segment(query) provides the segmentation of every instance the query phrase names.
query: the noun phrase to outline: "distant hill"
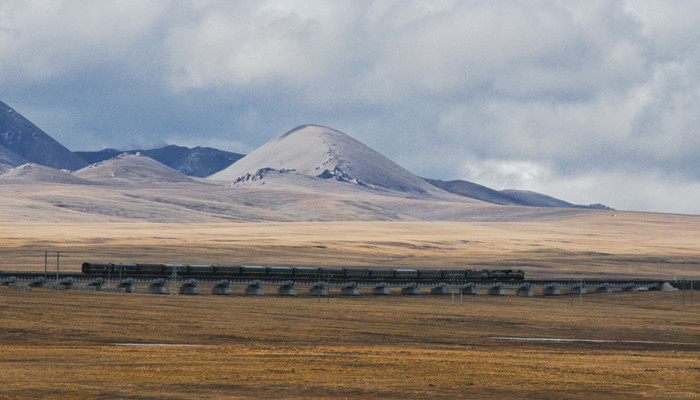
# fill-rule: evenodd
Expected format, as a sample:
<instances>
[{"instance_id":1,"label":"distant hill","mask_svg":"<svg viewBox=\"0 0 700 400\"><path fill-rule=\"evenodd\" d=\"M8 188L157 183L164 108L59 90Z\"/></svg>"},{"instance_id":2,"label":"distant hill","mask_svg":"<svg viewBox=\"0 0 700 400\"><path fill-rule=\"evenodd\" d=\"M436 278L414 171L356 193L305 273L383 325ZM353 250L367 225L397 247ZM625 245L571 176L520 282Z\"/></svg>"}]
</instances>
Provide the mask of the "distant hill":
<instances>
[{"instance_id":1,"label":"distant hill","mask_svg":"<svg viewBox=\"0 0 700 400\"><path fill-rule=\"evenodd\" d=\"M424 178L425 181L448 192L462 196L501 205L512 205L536 207L580 208L589 209L612 209L602 204L584 205L576 205L550 196L529 191L517 190L507 190L497 191L481 185L467 181L461 180L444 181Z\"/></svg>"},{"instance_id":2,"label":"distant hill","mask_svg":"<svg viewBox=\"0 0 700 400\"><path fill-rule=\"evenodd\" d=\"M185 175L197 177L205 177L224 169L243 157L243 155L207 147L202 147L198 146L193 148L173 145L169 145L158 149L142 150L134 150L122 151L114 149L106 149L99 151L86 151L74 152L79 156L86 161L91 164L107 160L123 153L135 154L140 153L180 172Z\"/></svg>"},{"instance_id":3,"label":"distant hill","mask_svg":"<svg viewBox=\"0 0 700 400\"><path fill-rule=\"evenodd\" d=\"M66 148L10 107L4 103L0 101L0 146L5 148L27 161L34 163L59 169L77 170L87 165L84 160Z\"/></svg>"},{"instance_id":4,"label":"distant hill","mask_svg":"<svg viewBox=\"0 0 700 400\"><path fill-rule=\"evenodd\" d=\"M0 102L0 174L9 174L2 182L17 182L24 179L29 183L83 183L87 182L147 186L153 184L195 182L190 177L203 177L232 186L243 186L334 194L338 196L366 193L413 199L441 199L451 201L485 202L490 204L534 207L611 209L601 204L577 205L539 193L517 190L494 190L478 184L462 180L448 181L420 178L364 144L337 130L317 125L302 125L275 138L247 156L207 147L190 148L172 145L156 149L123 151L114 149L72 152L4 103ZM73 175L60 171L54 172L37 167L38 165L77 172ZM20 165L24 168L12 171Z\"/></svg>"},{"instance_id":5,"label":"distant hill","mask_svg":"<svg viewBox=\"0 0 700 400\"><path fill-rule=\"evenodd\" d=\"M138 154L128 154L124 153L116 157L89 166L75 172L74 176L82 179L95 182L111 184L138 185L144 185L149 186L164 183L172 183L193 182L192 178L186 176L179 172L148 157Z\"/></svg>"},{"instance_id":6,"label":"distant hill","mask_svg":"<svg viewBox=\"0 0 700 400\"><path fill-rule=\"evenodd\" d=\"M87 185L92 183L82 179L73 175L70 171L64 170L60 170L32 163L27 163L11 169L4 174L0 176L0 183L23 184L29 185L44 184Z\"/></svg>"}]
</instances>

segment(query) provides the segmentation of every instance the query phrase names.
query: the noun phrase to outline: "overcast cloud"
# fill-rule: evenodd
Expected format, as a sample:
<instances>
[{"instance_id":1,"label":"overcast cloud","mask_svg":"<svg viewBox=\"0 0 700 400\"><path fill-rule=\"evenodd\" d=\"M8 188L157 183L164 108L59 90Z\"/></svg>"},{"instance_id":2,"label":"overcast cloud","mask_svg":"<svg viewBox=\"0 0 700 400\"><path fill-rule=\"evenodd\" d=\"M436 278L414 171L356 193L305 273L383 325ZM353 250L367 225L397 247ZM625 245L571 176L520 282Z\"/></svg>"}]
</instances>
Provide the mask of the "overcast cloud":
<instances>
[{"instance_id":1,"label":"overcast cloud","mask_svg":"<svg viewBox=\"0 0 700 400\"><path fill-rule=\"evenodd\" d=\"M0 2L0 98L72 150L94 150L108 147L157 146L165 143L209 146L245 153L301 123L325 124L351 135L419 175L443 179L466 179L497 189L515 188L541 192L576 203L602 203L620 209L700 214L700 45L700 3L693 1L407 1L117 1L48 1L6 0Z\"/></svg>"}]
</instances>

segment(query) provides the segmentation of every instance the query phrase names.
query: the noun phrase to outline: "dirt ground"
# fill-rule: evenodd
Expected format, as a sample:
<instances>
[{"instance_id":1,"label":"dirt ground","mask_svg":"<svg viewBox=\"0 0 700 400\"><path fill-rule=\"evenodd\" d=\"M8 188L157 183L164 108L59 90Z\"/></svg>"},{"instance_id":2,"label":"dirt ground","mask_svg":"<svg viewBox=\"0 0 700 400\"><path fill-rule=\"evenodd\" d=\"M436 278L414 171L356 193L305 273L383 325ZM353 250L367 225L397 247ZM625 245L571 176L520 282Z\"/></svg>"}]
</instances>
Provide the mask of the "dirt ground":
<instances>
[{"instance_id":1,"label":"dirt ground","mask_svg":"<svg viewBox=\"0 0 700 400\"><path fill-rule=\"evenodd\" d=\"M615 398L688 399L700 397L700 297L683 305L680 292L616 293L584 296L582 305L567 296L525 298L478 295L452 300L452 296L378 296L339 297L334 290L331 297L320 299L303 294L296 298L239 296L241 288L232 296L184 296L66 291L35 289L29 293L0 286L0 399L50 398L55 399L98 398L164 399L223 398L474 398L557 398ZM503 337L576 339L601 341L533 341L498 339Z\"/></svg>"}]
</instances>

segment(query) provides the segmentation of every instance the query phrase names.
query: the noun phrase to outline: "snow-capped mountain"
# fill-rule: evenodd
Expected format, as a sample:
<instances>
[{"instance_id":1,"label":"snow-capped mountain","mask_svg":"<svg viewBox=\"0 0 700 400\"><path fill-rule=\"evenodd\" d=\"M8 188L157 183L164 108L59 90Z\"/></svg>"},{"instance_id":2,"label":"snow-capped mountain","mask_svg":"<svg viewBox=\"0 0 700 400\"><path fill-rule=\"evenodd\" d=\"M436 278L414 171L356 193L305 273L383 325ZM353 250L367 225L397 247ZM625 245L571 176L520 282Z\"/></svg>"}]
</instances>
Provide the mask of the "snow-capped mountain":
<instances>
[{"instance_id":1,"label":"snow-capped mountain","mask_svg":"<svg viewBox=\"0 0 700 400\"><path fill-rule=\"evenodd\" d=\"M287 173L291 176L300 174L318 180L335 181L374 191L387 191L398 192L413 196L450 196L449 194L424 181L379 153L349 136L332 128L316 125L302 125L272 140L223 170L210 176L210 180L225 181L235 185L256 181L263 182L268 174L273 174L277 180L282 173Z\"/></svg>"}]
</instances>

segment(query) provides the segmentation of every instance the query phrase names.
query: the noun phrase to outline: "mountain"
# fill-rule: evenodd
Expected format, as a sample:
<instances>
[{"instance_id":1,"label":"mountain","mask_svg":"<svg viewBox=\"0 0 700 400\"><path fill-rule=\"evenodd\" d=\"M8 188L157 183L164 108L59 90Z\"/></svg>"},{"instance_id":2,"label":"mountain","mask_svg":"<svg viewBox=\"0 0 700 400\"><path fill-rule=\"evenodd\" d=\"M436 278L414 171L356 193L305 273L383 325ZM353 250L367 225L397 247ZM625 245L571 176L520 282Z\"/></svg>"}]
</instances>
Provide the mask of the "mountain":
<instances>
[{"instance_id":1,"label":"mountain","mask_svg":"<svg viewBox=\"0 0 700 400\"><path fill-rule=\"evenodd\" d=\"M131 185L143 185L148 186L157 185L163 183L175 183L194 182L192 179L173 169L139 153L135 154L130 154L124 153L114 158L94 164L90 165L75 172L74 175L82 179L101 183Z\"/></svg>"},{"instance_id":2,"label":"mountain","mask_svg":"<svg viewBox=\"0 0 700 400\"><path fill-rule=\"evenodd\" d=\"M602 204L580 205L571 203L546 195L534 192L521 190L503 190L502 193L512 198L517 199L522 202L528 203L528 205L539 207L553 207L576 208L592 209L613 210L613 209Z\"/></svg>"},{"instance_id":3,"label":"mountain","mask_svg":"<svg viewBox=\"0 0 700 400\"><path fill-rule=\"evenodd\" d=\"M252 182L264 183L267 175L273 174L276 180L285 174L298 180L299 175L315 178L314 181L330 181L343 183L345 187L351 186L371 191L400 193L410 196L444 197L449 194L429 184L362 143L337 130L317 125L302 125L270 141L225 169L208 177L208 179L229 182L234 185Z\"/></svg>"},{"instance_id":4,"label":"mountain","mask_svg":"<svg viewBox=\"0 0 700 400\"><path fill-rule=\"evenodd\" d=\"M120 151L115 149L106 149L99 151L87 152L89 151L74 152L88 163L97 163L114 157L122 153L140 153L180 172L185 175L197 177L205 177L215 173L224 169L243 157L243 155L207 147L199 147L189 148L181 146L171 145L157 149Z\"/></svg>"},{"instance_id":5,"label":"mountain","mask_svg":"<svg viewBox=\"0 0 700 400\"><path fill-rule=\"evenodd\" d=\"M0 174L2 174L13 168L27 163L28 161L23 158L12 151L0 146Z\"/></svg>"},{"instance_id":6,"label":"mountain","mask_svg":"<svg viewBox=\"0 0 700 400\"><path fill-rule=\"evenodd\" d=\"M87 163L48 135L21 115L4 103L0 101L0 145L26 160L30 162L59 169L77 170L87 165Z\"/></svg>"},{"instance_id":7,"label":"mountain","mask_svg":"<svg viewBox=\"0 0 700 400\"><path fill-rule=\"evenodd\" d=\"M507 190L497 191L481 185L467 181L461 180L443 181L424 178L425 181L448 192L462 196L501 205L511 205L537 207L577 208L598 209L612 209L601 204L585 205L577 205L546 195L530 191L516 190Z\"/></svg>"},{"instance_id":8,"label":"mountain","mask_svg":"<svg viewBox=\"0 0 700 400\"><path fill-rule=\"evenodd\" d=\"M13 168L4 174L0 176L0 183L25 184L29 185L46 183L57 184L63 184L70 185L72 184L83 185L91 183L75 176L70 171L64 170L60 170L32 163L28 163L23 165Z\"/></svg>"}]
</instances>

